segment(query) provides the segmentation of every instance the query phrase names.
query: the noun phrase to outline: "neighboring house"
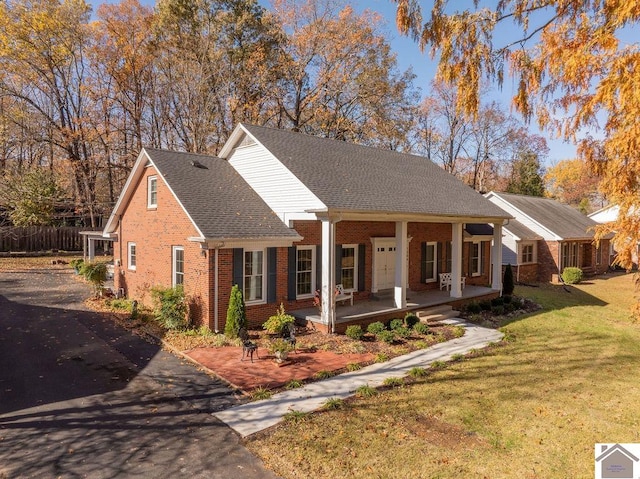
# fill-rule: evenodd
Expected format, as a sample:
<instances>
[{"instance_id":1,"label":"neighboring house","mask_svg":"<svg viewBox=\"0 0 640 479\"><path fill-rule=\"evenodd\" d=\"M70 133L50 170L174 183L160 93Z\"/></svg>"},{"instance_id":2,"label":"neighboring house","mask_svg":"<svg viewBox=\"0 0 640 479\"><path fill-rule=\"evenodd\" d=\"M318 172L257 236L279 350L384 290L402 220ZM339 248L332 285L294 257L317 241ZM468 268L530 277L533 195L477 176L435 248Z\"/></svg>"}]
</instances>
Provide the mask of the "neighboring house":
<instances>
[{"instance_id":1,"label":"neighboring house","mask_svg":"<svg viewBox=\"0 0 640 479\"><path fill-rule=\"evenodd\" d=\"M618 218L619 210L619 206L612 204L590 214L589 217L596 222L600 224L615 222ZM638 259L640 256L640 244L637 244L636 251L632 256L634 267L637 268L639 263ZM611 240L609 251L609 263L612 264L617 255L612 241Z\"/></svg>"},{"instance_id":2,"label":"neighboring house","mask_svg":"<svg viewBox=\"0 0 640 479\"><path fill-rule=\"evenodd\" d=\"M503 226L503 265L510 264L515 268L514 276L519 282L535 281L544 282L556 280L566 267L579 267L587 274L593 274L605 271L609 265L609 239L602 240L597 248L594 242L594 229L597 223L573 208L552 199L504 193L489 192L485 197L515 218Z\"/></svg>"},{"instance_id":3,"label":"neighboring house","mask_svg":"<svg viewBox=\"0 0 640 479\"><path fill-rule=\"evenodd\" d=\"M114 237L115 285L132 298L147 302L150 287L182 284L191 302L191 316L218 331L223 329L231 286L237 283L243 291L250 325L257 326L273 314L281 301L289 312L312 307L315 291L320 291L322 302L321 324L333 331L336 321L333 293L338 283L358 301L389 291L397 310L407 307L407 291L438 290L439 272L452 272L451 298L462 298L461 278L466 276L466 285L490 286L495 295L501 290L501 254L502 224L511 216L425 158L291 132L242 124L238 125L217 157L150 149L141 151L104 230L104 236Z\"/></svg>"}]
</instances>

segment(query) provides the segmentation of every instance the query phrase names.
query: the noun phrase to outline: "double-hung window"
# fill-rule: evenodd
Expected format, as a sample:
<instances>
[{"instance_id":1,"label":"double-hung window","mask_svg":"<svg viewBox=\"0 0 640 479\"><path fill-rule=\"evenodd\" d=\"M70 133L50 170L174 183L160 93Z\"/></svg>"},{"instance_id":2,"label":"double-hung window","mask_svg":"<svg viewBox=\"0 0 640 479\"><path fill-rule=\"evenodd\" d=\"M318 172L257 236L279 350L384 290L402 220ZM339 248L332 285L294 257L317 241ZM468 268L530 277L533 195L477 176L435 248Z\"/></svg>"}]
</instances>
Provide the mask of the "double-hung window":
<instances>
[{"instance_id":1,"label":"double-hung window","mask_svg":"<svg viewBox=\"0 0 640 479\"><path fill-rule=\"evenodd\" d=\"M180 285L184 284L184 248L181 246L173 246L172 252L173 274L172 283L174 287Z\"/></svg>"},{"instance_id":2,"label":"double-hung window","mask_svg":"<svg viewBox=\"0 0 640 479\"><path fill-rule=\"evenodd\" d=\"M481 274L482 262L482 242L472 242L471 245L471 276L478 276Z\"/></svg>"},{"instance_id":3,"label":"double-hung window","mask_svg":"<svg viewBox=\"0 0 640 479\"><path fill-rule=\"evenodd\" d=\"M345 291L356 291L358 287L357 282L357 270L358 266L357 261L357 245L342 245L342 253L340 258L339 258L341 270L341 283Z\"/></svg>"},{"instance_id":4,"label":"double-hung window","mask_svg":"<svg viewBox=\"0 0 640 479\"><path fill-rule=\"evenodd\" d=\"M264 276L265 268L264 260L265 260L264 250L259 250L255 251L244 251L244 299L248 302L261 302L265 300L265 288L266 284Z\"/></svg>"},{"instance_id":5,"label":"double-hung window","mask_svg":"<svg viewBox=\"0 0 640 479\"><path fill-rule=\"evenodd\" d=\"M128 242L127 245L127 259L128 269L131 270L136 270L136 243L132 242Z\"/></svg>"},{"instance_id":6,"label":"double-hung window","mask_svg":"<svg viewBox=\"0 0 640 479\"><path fill-rule=\"evenodd\" d=\"M529 263L533 263L534 261L534 245L531 243L524 243L521 247L521 263L524 264Z\"/></svg>"},{"instance_id":7,"label":"double-hung window","mask_svg":"<svg viewBox=\"0 0 640 479\"><path fill-rule=\"evenodd\" d=\"M315 246L298 246L296 250L296 297L301 298L307 296L311 297L315 291L315 273L314 269L315 263Z\"/></svg>"},{"instance_id":8,"label":"double-hung window","mask_svg":"<svg viewBox=\"0 0 640 479\"><path fill-rule=\"evenodd\" d=\"M157 208L157 176L149 176L147 180L147 208Z\"/></svg>"},{"instance_id":9,"label":"double-hung window","mask_svg":"<svg viewBox=\"0 0 640 479\"><path fill-rule=\"evenodd\" d=\"M437 242L426 242L425 259L425 269L424 267L425 275L425 282L432 282L436 281L437 269Z\"/></svg>"}]
</instances>

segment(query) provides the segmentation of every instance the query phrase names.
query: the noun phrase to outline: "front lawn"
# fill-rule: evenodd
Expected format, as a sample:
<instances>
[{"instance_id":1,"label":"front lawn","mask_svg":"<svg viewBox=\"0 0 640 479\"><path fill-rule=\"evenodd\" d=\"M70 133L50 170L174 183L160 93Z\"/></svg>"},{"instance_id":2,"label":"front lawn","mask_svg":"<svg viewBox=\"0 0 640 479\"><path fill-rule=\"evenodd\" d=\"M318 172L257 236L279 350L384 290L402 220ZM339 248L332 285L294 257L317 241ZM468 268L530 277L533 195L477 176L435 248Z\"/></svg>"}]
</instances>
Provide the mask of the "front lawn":
<instances>
[{"instance_id":1,"label":"front lawn","mask_svg":"<svg viewBox=\"0 0 640 479\"><path fill-rule=\"evenodd\" d=\"M517 288L515 294L530 298L543 306L543 310L516 319L501 328L510 340L470 359L455 362L407 385L383 391L376 395L346 401L340 408L309 415L248 439L247 446L281 477L364 478L458 478L462 477L515 478L593 477L595 442L640 442L640 324L632 322L629 312L634 296L632 275L618 275L570 287L550 286Z\"/></svg>"}]
</instances>

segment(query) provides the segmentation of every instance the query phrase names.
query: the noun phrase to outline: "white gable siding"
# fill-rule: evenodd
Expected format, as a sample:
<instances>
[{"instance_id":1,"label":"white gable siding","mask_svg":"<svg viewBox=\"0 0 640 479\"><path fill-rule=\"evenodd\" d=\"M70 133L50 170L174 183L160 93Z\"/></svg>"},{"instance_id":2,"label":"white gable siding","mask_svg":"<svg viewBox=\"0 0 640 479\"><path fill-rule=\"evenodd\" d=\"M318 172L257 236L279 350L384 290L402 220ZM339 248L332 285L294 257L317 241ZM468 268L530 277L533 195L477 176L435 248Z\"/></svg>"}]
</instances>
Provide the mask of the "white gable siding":
<instances>
[{"instance_id":1,"label":"white gable siding","mask_svg":"<svg viewBox=\"0 0 640 479\"><path fill-rule=\"evenodd\" d=\"M517 253L517 244L513 236L507 233L503 235L502 246L502 264L505 265L510 264L514 266L518 264Z\"/></svg>"},{"instance_id":2,"label":"white gable siding","mask_svg":"<svg viewBox=\"0 0 640 479\"><path fill-rule=\"evenodd\" d=\"M606 223L616 221L618 216L619 211L619 207L616 205L601 210L590 215L589 216L590 218L599 223Z\"/></svg>"},{"instance_id":3,"label":"white gable siding","mask_svg":"<svg viewBox=\"0 0 640 479\"><path fill-rule=\"evenodd\" d=\"M286 214L301 213L307 210L320 210L326 207L310 190L279 161L259 144L236 148L230 156L229 161L234 168L280 218L284 221Z\"/></svg>"},{"instance_id":4,"label":"white gable siding","mask_svg":"<svg viewBox=\"0 0 640 479\"><path fill-rule=\"evenodd\" d=\"M561 239L547 229L542 227L539 223L526 216L517 209L512 206L512 205L501 198L492 194L486 197L495 204L513 216L516 220L547 241L557 241Z\"/></svg>"}]
</instances>

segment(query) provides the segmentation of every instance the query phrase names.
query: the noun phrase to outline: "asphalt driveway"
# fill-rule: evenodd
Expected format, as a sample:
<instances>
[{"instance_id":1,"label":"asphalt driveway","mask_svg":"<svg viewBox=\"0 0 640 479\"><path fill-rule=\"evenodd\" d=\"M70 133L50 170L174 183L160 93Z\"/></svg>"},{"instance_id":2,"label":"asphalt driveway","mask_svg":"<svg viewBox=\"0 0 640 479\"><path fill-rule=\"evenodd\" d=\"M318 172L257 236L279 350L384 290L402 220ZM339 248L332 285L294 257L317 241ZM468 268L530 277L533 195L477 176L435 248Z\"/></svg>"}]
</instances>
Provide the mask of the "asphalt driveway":
<instances>
[{"instance_id":1,"label":"asphalt driveway","mask_svg":"<svg viewBox=\"0 0 640 479\"><path fill-rule=\"evenodd\" d=\"M172 477L205 478L271 478L276 477L243 447L238 436L210 414L240 403L233 390L187 363L119 327L102 315L87 310L81 302L91 293L87 286L73 278L71 271L52 268L47 270L0 273L0 479L29 477L76 478L163 478Z\"/></svg>"}]
</instances>

